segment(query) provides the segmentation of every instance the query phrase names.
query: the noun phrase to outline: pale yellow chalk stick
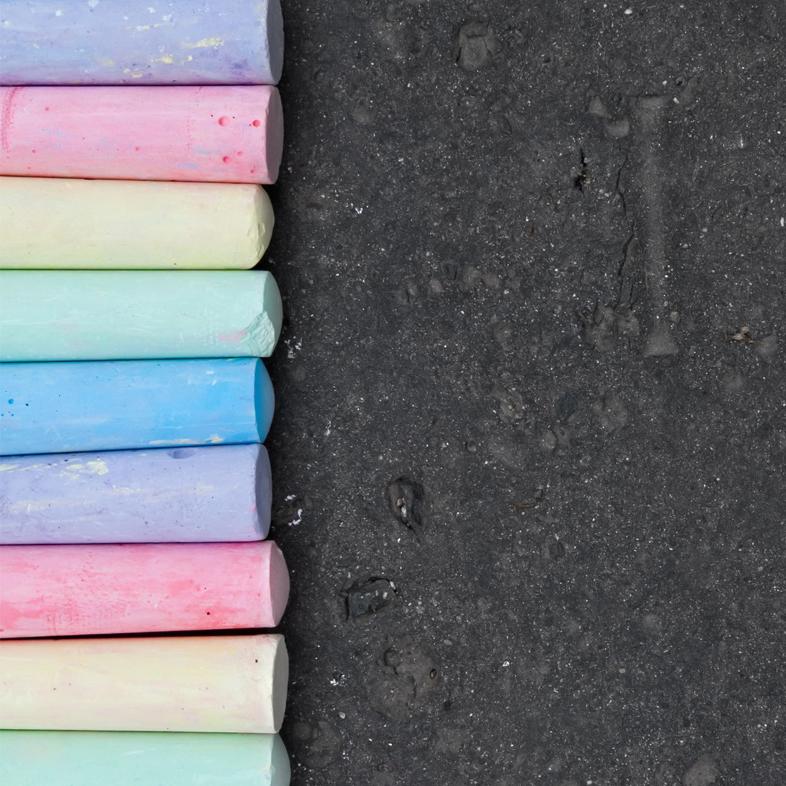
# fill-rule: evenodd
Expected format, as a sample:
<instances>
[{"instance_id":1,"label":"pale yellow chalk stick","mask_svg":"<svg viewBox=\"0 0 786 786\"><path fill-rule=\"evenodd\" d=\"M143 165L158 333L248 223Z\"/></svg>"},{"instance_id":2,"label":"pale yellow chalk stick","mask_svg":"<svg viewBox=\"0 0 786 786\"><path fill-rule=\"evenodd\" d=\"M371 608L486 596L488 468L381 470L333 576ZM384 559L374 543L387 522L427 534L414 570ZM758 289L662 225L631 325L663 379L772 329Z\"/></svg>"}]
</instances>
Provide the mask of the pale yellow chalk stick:
<instances>
[{"instance_id":1,"label":"pale yellow chalk stick","mask_svg":"<svg viewBox=\"0 0 786 786\"><path fill-rule=\"evenodd\" d=\"M261 733L277 733L283 720L288 674L288 659L282 635L254 635L150 637L106 639L11 640L0 642L0 728L101 731L159 731Z\"/></svg>"},{"instance_id":2,"label":"pale yellow chalk stick","mask_svg":"<svg viewBox=\"0 0 786 786\"><path fill-rule=\"evenodd\" d=\"M0 177L0 268L176 269L247 269L258 263L269 243L274 221L271 203L263 189L255 185Z\"/></svg>"}]
</instances>

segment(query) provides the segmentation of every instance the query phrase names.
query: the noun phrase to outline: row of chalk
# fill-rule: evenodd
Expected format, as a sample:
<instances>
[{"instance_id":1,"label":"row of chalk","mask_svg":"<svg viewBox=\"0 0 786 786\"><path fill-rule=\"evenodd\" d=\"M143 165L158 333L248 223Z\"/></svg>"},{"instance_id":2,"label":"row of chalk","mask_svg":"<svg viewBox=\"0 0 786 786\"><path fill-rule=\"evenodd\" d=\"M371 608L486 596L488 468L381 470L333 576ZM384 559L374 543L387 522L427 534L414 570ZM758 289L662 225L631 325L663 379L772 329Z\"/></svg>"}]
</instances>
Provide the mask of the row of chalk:
<instances>
[{"instance_id":1,"label":"row of chalk","mask_svg":"<svg viewBox=\"0 0 786 786\"><path fill-rule=\"evenodd\" d=\"M278 0L144 0L91 0L69 3L40 0L5 0L0 7L0 746L0 782L5 786L197 786L285 786L290 782L288 756L278 736L286 702L288 660L283 636L259 631L277 626L287 601L290 581L283 557L268 535L272 493L269 461L263 443L273 415L273 387L260 359L272 353L281 328L281 298L270 274L251 270L267 248L274 221L270 201L260 186L276 181L282 155L283 117L277 88L283 57L283 25Z\"/></svg>"}]
</instances>

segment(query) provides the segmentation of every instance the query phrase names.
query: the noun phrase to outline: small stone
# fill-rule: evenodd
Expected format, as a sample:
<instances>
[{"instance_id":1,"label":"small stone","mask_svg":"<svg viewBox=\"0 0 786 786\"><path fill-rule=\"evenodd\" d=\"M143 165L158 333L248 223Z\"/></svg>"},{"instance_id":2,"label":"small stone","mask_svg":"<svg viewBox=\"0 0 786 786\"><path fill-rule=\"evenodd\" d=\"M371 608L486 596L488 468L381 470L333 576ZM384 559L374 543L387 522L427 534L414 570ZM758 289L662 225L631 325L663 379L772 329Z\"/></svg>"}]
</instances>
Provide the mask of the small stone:
<instances>
[{"instance_id":1,"label":"small stone","mask_svg":"<svg viewBox=\"0 0 786 786\"><path fill-rule=\"evenodd\" d=\"M354 584L347 592L346 603L348 617L356 618L376 613L390 604L395 599L396 589L393 583L387 579L381 578L372 578L366 581Z\"/></svg>"},{"instance_id":2,"label":"small stone","mask_svg":"<svg viewBox=\"0 0 786 786\"><path fill-rule=\"evenodd\" d=\"M402 475L388 484L386 492L389 507L395 518L409 529L416 530L420 529L423 523L422 506L424 495L424 490L421 484Z\"/></svg>"},{"instance_id":3,"label":"small stone","mask_svg":"<svg viewBox=\"0 0 786 786\"><path fill-rule=\"evenodd\" d=\"M458 50L456 60L457 64L466 71L475 71L488 64L493 56L499 51L499 44L496 37L486 21L473 20L463 24L459 31L457 45Z\"/></svg>"}]
</instances>

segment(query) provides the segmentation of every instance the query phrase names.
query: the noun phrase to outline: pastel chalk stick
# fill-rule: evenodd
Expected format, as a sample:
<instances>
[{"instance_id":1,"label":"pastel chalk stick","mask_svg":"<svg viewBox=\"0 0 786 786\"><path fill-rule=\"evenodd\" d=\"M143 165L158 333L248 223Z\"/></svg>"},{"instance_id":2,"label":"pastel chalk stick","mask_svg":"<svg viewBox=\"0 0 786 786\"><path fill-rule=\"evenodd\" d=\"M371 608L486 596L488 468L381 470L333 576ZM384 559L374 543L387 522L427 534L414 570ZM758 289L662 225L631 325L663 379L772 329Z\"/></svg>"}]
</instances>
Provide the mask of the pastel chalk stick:
<instances>
[{"instance_id":1,"label":"pastel chalk stick","mask_svg":"<svg viewBox=\"0 0 786 786\"><path fill-rule=\"evenodd\" d=\"M272 498L270 461L265 447L259 444L135 450L0 457L0 544L160 543L165 542L245 542L265 539L269 531Z\"/></svg>"},{"instance_id":2,"label":"pastel chalk stick","mask_svg":"<svg viewBox=\"0 0 786 786\"><path fill-rule=\"evenodd\" d=\"M1 731L0 736L0 783L7 786L117 786L289 786L291 771L286 749L278 735L111 732Z\"/></svg>"},{"instance_id":3,"label":"pastel chalk stick","mask_svg":"<svg viewBox=\"0 0 786 786\"><path fill-rule=\"evenodd\" d=\"M159 448L181 448L210 445L263 443L273 417L274 395L270 379L260 359L229 359L36 363L0 363L0 453L6 457L26 454Z\"/></svg>"},{"instance_id":4,"label":"pastel chalk stick","mask_svg":"<svg viewBox=\"0 0 786 786\"><path fill-rule=\"evenodd\" d=\"M135 181L0 177L0 268L169 269L247 269L257 264L269 245L274 222L273 208L267 195L260 186L240 184L139 182Z\"/></svg>"},{"instance_id":5,"label":"pastel chalk stick","mask_svg":"<svg viewBox=\"0 0 786 786\"><path fill-rule=\"evenodd\" d=\"M198 4L190 0L90 0L83 2L63 2L59 0L3 0L0 30L0 85L39 84L276 84L281 76L284 46L283 23L279 0L201 0Z\"/></svg>"},{"instance_id":6,"label":"pastel chalk stick","mask_svg":"<svg viewBox=\"0 0 786 786\"><path fill-rule=\"evenodd\" d=\"M267 184L276 182L283 149L283 113L277 88L268 86L136 87L38 87L0 87L0 175Z\"/></svg>"},{"instance_id":7,"label":"pastel chalk stick","mask_svg":"<svg viewBox=\"0 0 786 786\"><path fill-rule=\"evenodd\" d=\"M271 541L251 543L66 545L0 546L0 639L265 628L273 628L279 623L289 595L289 580L286 564L278 547Z\"/></svg>"},{"instance_id":8,"label":"pastel chalk stick","mask_svg":"<svg viewBox=\"0 0 786 786\"><path fill-rule=\"evenodd\" d=\"M268 271L82 271L0 270L0 361L111 360L159 358L242 357L270 356L275 346L282 324L282 307L279 289Z\"/></svg>"},{"instance_id":9,"label":"pastel chalk stick","mask_svg":"<svg viewBox=\"0 0 786 786\"><path fill-rule=\"evenodd\" d=\"M0 640L0 729L36 730L209 732L273 734L279 730L285 709L288 674L288 659L283 637L276 634L240 635Z\"/></svg>"}]
</instances>

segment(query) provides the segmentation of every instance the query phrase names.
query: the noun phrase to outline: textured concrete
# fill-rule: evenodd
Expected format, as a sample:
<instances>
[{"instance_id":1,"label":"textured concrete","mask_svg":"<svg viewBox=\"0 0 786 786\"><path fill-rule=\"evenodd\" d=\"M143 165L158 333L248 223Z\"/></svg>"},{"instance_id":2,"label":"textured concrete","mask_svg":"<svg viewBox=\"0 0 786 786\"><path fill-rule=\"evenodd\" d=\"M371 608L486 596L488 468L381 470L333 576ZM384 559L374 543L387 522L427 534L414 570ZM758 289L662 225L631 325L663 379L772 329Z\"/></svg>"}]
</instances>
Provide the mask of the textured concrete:
<instances>
[{"instance_id":1,"label":"textured concrete","mask_svg":"<svg viewBox=\"0 0 786 786\"><path fill-rule=\"evenodd\" d=\"M287 0L288 54L283 85L288 133L271 261L285 298L288 326L271 368L280 404L270 445L274 468L274 531L293 570L293 601L284 623L292 656L292 683L284 736L293 756L293 786L624 786L781 786L786 779L784 696L784 552L782 492L786 450L784 339L784 3L507 0L486 3Z\"/></svg>"}]
</instances>

